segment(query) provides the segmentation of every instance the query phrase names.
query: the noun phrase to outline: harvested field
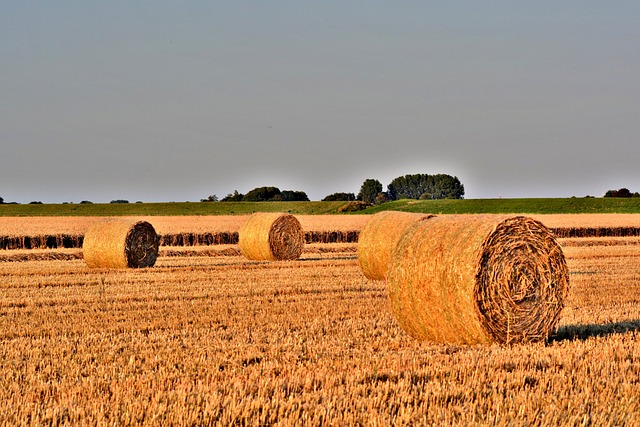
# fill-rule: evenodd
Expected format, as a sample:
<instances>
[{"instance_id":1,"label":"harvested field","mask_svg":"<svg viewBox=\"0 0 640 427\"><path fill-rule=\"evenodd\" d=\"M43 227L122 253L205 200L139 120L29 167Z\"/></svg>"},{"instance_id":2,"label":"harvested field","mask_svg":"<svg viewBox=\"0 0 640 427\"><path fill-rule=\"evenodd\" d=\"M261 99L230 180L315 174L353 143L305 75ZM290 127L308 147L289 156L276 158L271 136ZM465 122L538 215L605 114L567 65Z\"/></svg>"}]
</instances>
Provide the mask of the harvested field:
<instances>
[{"instance_id":1,"label":"harvested field","mask_svg":"<svg viewBox=\"0 0 640 427\"><path fill-rule=\"evenodd\" d=\"M355 244L314 244L306 247L299 261L249 262L239 254L237 245L162 247L154 268L129 270L88 269L75 249L1 251L0 256L57 255L60 259L29 259L18 262L0 262L0 372L5 387L0 388L0 423L4 425L167 425L234 425L355 425L640 425L640 248L637 237L613 238L588 238L589 245L576 244L580 239L559 239L568 263L571 285L556 335L547 342L516 345L445 345L417 341L404 332L390 312L385 282L366 280L357 264ZM66 231L49 224L54 233ZM321 231L321 216L314 227Z\"/></svg>"},{"instance_id":2,"label":"harvested field","mask_svg":"<svg viewBox=\"0 0 640 427\"><path fill-rule=\"evenodd\" d=\"M0 222L0 249L36 249L81 248L84 235L89 227L97 221L105 220L103 217L1 217ZM161 246L191 246L227 244L236 244L238 240L238 231L248 216L243 214L234 216L187 216L183 217L159 216L121 217L123 219L136 219L150 222L159 234ZM558 238L579 237L627 237L640 236L640 220L634 214L595 214L561 215L530 215L551 229ZM305 230L305 243L354 243L358 241L359 232L371 216L365 215L295 215Z\"/></svg>"},{"instance_id":3,"label":"harvested field","mask_svg":"<svg viewBox=\"0 0 640 427\"><path fill-rule=\"evenodd\" d=\"M2 217L0 221L0 249L37 249L82 248L84 235L91 225L105 219L102 217ZM232 216L150 217L119 217L126 220L138 220L147 221L153 225L160 237L160 246L191 246L229 244L238 244L238 231L248 217L247 215ZM359 230L367 220L368 216L329 215L325 216L300 215L296 217L300 222L305 232L305 243L357 243Z\"/></svg>"}]
</instances>

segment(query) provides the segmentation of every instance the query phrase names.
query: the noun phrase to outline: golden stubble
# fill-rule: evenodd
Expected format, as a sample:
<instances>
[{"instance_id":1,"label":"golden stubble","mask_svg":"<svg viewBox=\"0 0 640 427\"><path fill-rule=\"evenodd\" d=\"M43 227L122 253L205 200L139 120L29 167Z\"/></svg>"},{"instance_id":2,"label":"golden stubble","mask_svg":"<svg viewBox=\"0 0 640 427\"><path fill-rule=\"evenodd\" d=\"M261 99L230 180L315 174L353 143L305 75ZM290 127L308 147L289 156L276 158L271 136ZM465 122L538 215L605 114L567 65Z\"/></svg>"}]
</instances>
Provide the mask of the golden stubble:
<instances>
[{"instance_id":1,"label":"golden stubble","mask_svg":"<svg viewBox=\"0 0 640 427\"><path fill-rule=\"evenodd\" d=\"M0 262L0 371L4 386L0 388L0 424L164 425L170 421L178 425L274 425L366 424L374 425L456 424L461 425L638 425L640 385L640 247L638 238L593 240L589 246L574 245L572 239L561 239L572 283L556 336L548 342L522 345L444 345L416 341L403 332L390 312L385 282L366 280L358 265L354 245L308 245L298 261L250 262L237 253L207 253L211 248L163 248L154 268L127 270L88 269L82 259Z\"/></svg>"}]
</instances>

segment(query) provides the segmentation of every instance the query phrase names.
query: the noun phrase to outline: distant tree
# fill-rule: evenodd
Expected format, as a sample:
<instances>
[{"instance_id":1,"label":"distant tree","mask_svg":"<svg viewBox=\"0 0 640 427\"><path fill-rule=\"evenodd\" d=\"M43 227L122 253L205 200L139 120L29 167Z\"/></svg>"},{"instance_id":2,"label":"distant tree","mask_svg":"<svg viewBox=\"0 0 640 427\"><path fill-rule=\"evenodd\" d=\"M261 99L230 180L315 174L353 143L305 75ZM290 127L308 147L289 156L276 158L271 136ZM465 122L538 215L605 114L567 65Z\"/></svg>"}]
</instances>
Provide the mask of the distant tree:
<instances>
[{"instance_id":1,"label":"distant tree","mask_svg":"<svg viewBox=\"0 0 640 427\"><path fill-rule=\"evenodd\" d=\"M246 193L242 199L242 201L258 202L263 201L274 201L274 199L277 201L281 200L282 194L280 190L276 187L258 187Z\"/></svg>"},{"instance_id":2,"label":"distant tree","mask_svg":"<svg viewBox=\"0 0 640 427\"><path fill-rule=\"evenodd\" d=\"M640 197L640 195L638 192L632 193L626 188L622 188L618 190L609 190L605 193L604 197L621 198L623 198Z\"/></svg>"},{"instance_id":3,"label":"distant tree","mask_svg":"<svg viewBox=\"0 0 640 427\"><path fill-rule=\"evenodd\" d=\"M207 197L209 198L199 200L202 202L217 202L219 201L217 195L213 194L215 195L211 195Z\"/></svg>"},{"instance_id":4,"label":"distant tree","mask_svg":"<svg viewBox=\"0 0 640 427\"><path fill-rule=\"evenodd\" d=\"M323 201L354 201L356 198L354 193L337 192L326 196L326 197L321 200Z\"/></svg>"},{"instance_id":5,"label":"distant tree","mask_svg":"<svg viewBox=\"0 0 640 427\"><path fill-rule=\"evenodd\" d=\"M32 201L28 204L44 204L40 201Z\"/></svg>"},{"instance_id":6,"label":"distant tree","mask_svg":"<svg viewBox=\"0 0 640 427\"><path fill-rule=\"evenodd\" d=\"M0 199L0 204L4 204L4 200L1 196Z\"/></svg>"},{"instance_id":7,"label":"distant tree","mask_svg":"<svg viewBox=\"0 0 640 427\"><path fill-rule=\"evenodd\" d=\"M378 194L382 192L382 184L378 180L374 179L366 179L363 183L357 197L357 200L372 204L375 203L375 200Z\"/></svg>"},{"instance_id":8,"label":"distant tree","mask_svg":"<svg viewBox=\"0 0 640 427\"><path fill-rule=\"evenodd\" d=\"M81 204L93 204L93 202L86 200L84 200L79 203Z\"/></svg>"},{"instance_id":9,"label":"distant tree","mask_svg":"<svg viewBox=\"0 0 640 427\"><path fill-rule=\"evenodd\" d=\"M391 200L408 199L462 199L464 195L464 187L457 177L444 174L428 175L430 174L410 174L393 179L388 186L388 195Z\"/></svg>"},{"instance_id":10,"label":"distant tree","mask_svg":"<svg viewBox=\"0 0 640 427\"><path fill-rule=\"evenodd\" d=\"M235 190L233 194L230 193L226 195L222 200L221 198L221 202L238 202L243 200L244 195L236 190Z\"/></svg>"},{"instance_id":11,"label":"distant tree","mask_svg":"<svg viewBox=\"0 0 640 427\"><path fill-rule=\"evenodd\" d=\"M130 202L127 200L121 199L117 199L119 200L113 200L109 203L114 204L126 204Z\"/></svg>"},{"instance_id":12,"label":"distant tree","mask_svg":"<svg viewBox=\"0 0 640 427\"><path fill-rule=\"evenodd\" d=\"M389 198L386 192L381 192L377 194L374 203L375 205L379 205L385 203L389 201Z\"/></svg>"},{"instance_id":13,"label":"distant tree","mask_svg":"<svg viewBox=\"0 0 640 427\"><path fill-rule=\"evenodd\" d=\"M281 200L284 201L309 201L309 199L307 195L304 191L299 191L283 190L281 193Z\"/></svg>"}]
</instances>

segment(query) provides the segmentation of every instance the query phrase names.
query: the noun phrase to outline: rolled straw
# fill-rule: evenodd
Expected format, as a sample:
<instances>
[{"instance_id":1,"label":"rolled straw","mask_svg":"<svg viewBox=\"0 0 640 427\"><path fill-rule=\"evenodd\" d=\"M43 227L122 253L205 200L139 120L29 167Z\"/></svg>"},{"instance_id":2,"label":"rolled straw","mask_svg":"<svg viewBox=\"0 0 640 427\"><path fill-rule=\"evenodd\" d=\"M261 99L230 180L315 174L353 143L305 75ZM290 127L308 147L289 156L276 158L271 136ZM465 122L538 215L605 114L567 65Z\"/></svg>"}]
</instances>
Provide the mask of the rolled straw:
<instances>
[{"instance_id":1,"label":"rolled straw","mask_svg":"<svg viewBox=\"0 0 640 427\"><path fill-rule=\"evenodd\" d=\"M365 277L372 280L385 280L393 251L398 243L404 231L416 222L425 220L434 216L432 215L392 211L384 211L373 215L366 223L359 233L357 251L358 263Z\"/></svg>"},{"instance_id":2,"label":"rolled straw","mask_svg":"<svg viewBox=\"0 0 640 427\"><path fill-rule=\"evenodd\" d=\"M300 223L293 215L281 213L253 213L242 226L239 232L239 244L241 252L247 259L267 261L286 260L294 260L299 258L304 248L305 240L304 232Z\"/></svg>"},{"instance_id":3,"label":"rolled straw","mask_svg":"<svg viewBox=\"0 0 640 427\"><path fill-rule=\"evenodd\" d=\"M543 224L530 218L495 215L470 215L453 217L442 216L418 223L406 231L393 254L388 276L389 296L393 313L403 329L416 338L446 343L511 343L544 340L554 332L569 289L568 269L563 253L554 236Z\"/></svg>"},{"instance_id":4,"label":"rolled straw","mask_svg":"<svg viewBox=\"0 0 640 427\"><path fill-rule=\"evenodd\" d=\"M139 268L150 267L154 265L158 256L159 240L154 228L150 223L143 221L109 220L93 224L86 233L83 242L83 256L88 268Z\"/></svg>"}]
</instances>

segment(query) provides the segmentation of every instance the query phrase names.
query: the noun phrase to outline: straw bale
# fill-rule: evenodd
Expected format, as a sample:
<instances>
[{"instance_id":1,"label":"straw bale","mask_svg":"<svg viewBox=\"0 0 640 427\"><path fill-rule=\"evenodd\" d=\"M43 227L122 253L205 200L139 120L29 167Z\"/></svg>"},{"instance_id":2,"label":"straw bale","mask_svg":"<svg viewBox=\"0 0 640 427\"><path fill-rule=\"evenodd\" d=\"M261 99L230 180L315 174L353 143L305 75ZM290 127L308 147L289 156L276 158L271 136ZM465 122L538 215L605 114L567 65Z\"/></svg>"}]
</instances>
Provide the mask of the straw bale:
<instances>
[{"instance_id":1,"label":"straw bale","mask_svg":"<svg viewBox=\"0 0 640 427\"><path fill-rule=\"evenodd\" d=\"M255 213L248 218L239 231L239 244L242 254L248 259L265 261L288 260L298 259L303 251L305 243L305 235L300 223L293 215L282 213Z\"/></svg>"},{"instance_id":2,"label":"straw bale","mask_svg":"<svg viewBox=\"0 0 640 427\"><path fill-rule=\"evenodd\" d=\"M564 255L554 236L543 224L530 218L499 215L463 215L455 217L439 217L413 225L406 231L393 254L388 276L389 297L392 311L402 328L416 338L445 343L510 343L545 340L554 332L569 289L568 269Z\"/></svg>"},{"instance_id":3,"label":"straw bale","mask_svg":"<svg viewBox=\"0 0 640 427\"><path fill-rule=\"evenodd\" d=\"M96 223L88 229L83 242L83 254L86 264L91 268L141 268L154 266L157 258L159 247L159 239L154 228L149 222L132 220L109 220Z\"/></svg>"},{"instance_id":4,"label":"straw bale","mask_svg":"<svg viewBox=\"0 0 640 427\"><path fill-rule=\"evenodd\" d=\"M359 234L357 254L358 256L358 263L363 273L368 279L375 280L385 280L392 255L394 249L398 243L404 231L416 222L422 221L433 217L433 215L392 211L383 211L372 216L363 227Z\"/></svg>"}]
</instances>

